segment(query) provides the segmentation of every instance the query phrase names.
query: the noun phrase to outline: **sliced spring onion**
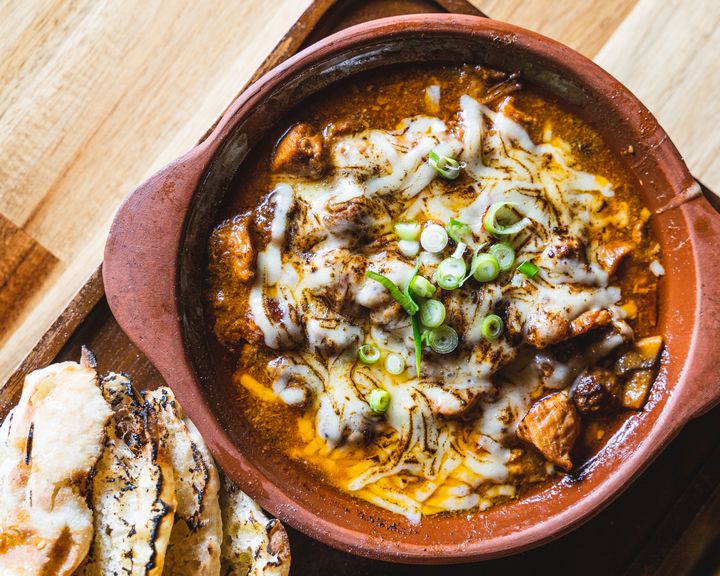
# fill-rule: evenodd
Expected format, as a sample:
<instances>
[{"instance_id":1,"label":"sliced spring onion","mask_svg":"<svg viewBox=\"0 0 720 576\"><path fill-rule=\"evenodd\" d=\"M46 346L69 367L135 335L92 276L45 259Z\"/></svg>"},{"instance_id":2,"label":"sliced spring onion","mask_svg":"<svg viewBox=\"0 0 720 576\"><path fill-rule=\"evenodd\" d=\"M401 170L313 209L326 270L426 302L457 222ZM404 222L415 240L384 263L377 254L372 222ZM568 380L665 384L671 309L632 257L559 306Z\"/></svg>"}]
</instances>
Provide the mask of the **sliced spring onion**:
<instances>
[{"instance_id":1,"label":"sliced spring onion","mask_svg":"<svg viewBox=\"0 0 720 576\"><path fill-rule=\"evenodd\" d=\"M447 246L448 240L448 234L444 227L437 224L430 224L425 227L422 232L420 238L420 242L423 249L432 253L437 253L442 251Z\"/></svg>"},{"instance_id":2,"label":"sliced spring onion","mask_svg":"<svg viewBox=\"0 0 720 576\"><path fill-rule=\"evenodd\" d=\"M460 286L464 278L467 268L465 262L459 258L451 257L443 260L438 266L435 274L437 284L442 288L448 290L454 290Z\"/></svg>"},{"instance_id":3,"label":"sliced spring onion","mask_svg":"<svg viewBox=\"0 0 720 576\"><path fill-rule=\"evenodd\" d=\"M472 230L469 225L452 218L446 226L446 230L450 238L458 244L468 237L472 235Z\"/></svg>"},{"instance_id":4,"label":"sliced spring onion","mask_svg":"<svg viewBox=\"0 0 720 576\"><path fill-rule=\"evenodd\" d=\"M459 340L457 332L451 327L446 325L442 325L429 331L427 337L428 343L432 350L440 354L447 354L452 352L457 347Z\"/></svg>"},{"instance_id":5,"label":"sliced spring onion","mask_svg":"<svg viewBox=\"0 0 720 576\"><path fill-rule=\"evenodd\" d=\"M364 344L358 348L357 352L358 358L362 363L369 365L375 364L380 358L380 350L375 346L371 344Z\"/></svg>"},{"instance_id":6,"label":"sliced spring onion","mask_svg":"<svg viewBox=\"0 0 720 576\"><path fill-rule=\"evenodd\" d=\"M372 412L379 415L384 414L390 406L391 396L387 390L377 389L373 389L367 397L367 401Z\"/></svg>"},{"instance_id":7,"label":"sliced spring onion","mask_svg":"<svg viewBox=\"0 0 720 576\"><path fill-rule=\"evenodd\" d=\"M398 240L398 248L401 253L406 257L411 258L417 255L420 249L420 245L418 241L414 240Z\"/></svg>"},{"instance_id":8,"label":"sliced spring onion","mask_svg":"<svg viewBox=\"0 0 720 576\"><path fill-rule=\"evenodd\" d=\"M536 265L529 261L526 260L519 264L517 269L528 278L532 278L538 274L539 269Z\"/></svg>"},{"instance_id":9,"label":"sliced spring onion","mask_svg":"<svg viewBox=\"0 0 720 576\"><path fill-rule=\"evenodd\" d=\"M413 315L411 319L414 346L415 356L416 373L417 377L420 377L420 369L422 357L422 343L423 345L422 333L420 329L420 322L417 315Z\"/></svg>"},{"instance_id":10,"label":"sliced spring onion","mask_svg":"<svg viewBox=\"0 0 720 576\"><path fill-rule=\"evenodd\" d=\"M368 270L366 273L366 277L376 281L388 290L390 294L403 308L411 316L418 312L418 306L412 299L412 298L402 292L394 283L394 282L385 276L374 271Z\"/></svg>"},{"instance_id":11,"label":"sliced spring onion","mask_svg":"<svg viewBox=\"0 0 720 576\"><path fill-rule=\"evenodd\" d=\"M483 318L480 327L481 335L485 338L492 340L497 339L502 333L504 327L504 323L501 317L495 314L491 314Z\"/></svg>"},{"instance_id":12,"label":"sliced spring onion","mask_svg":"<svg viewBox=\"0 0 720 576\"><path fill-rule=\"evenodd\" d=\"M460 175L461 167L460 163L456 160L450 157L431 151L428 156L428 162L440 175L447 179L452 180L456 179Z\"/></svg>"},{"instance_id":13,"label":"sliced spring onion","mask_svg":"<svg viewBox=\"0 0 720 576\"><path fill-rule=\"evenodd\" d=\"M436 287L432 283L422 276L415 275L410 281L409 286L410 295L422 298L429 298L433 296L436 291Z\"/></svg>"},{"instance_id":14,"label":"sliced spring onion","mask_svg":"<svg viewBox=\"0 0 720 576\"><path fill-rule=\"evenodd\" d=\"M440 300L430 299L420 305L419 317L423 325L429 328L435 328L440 326L444 322L446 314L446 310L444 305Z\"/></svg>"},{"instance_id":15,"label":"sliced spring onion","mask_svg":"<svg viewBox=\"0 0 720 576\"><path fill-rule=\"evenodd\" d=\"M515 234L519 232L528 225L529 221L527 218L523 218L516 209L516 204L509 202L496 202L488 208L483 218L483 224L486 231L494 236L507 236Z\"/></svg>"},{"instance_id":16,"label":"sliced spring onion","mask_svg":"<svg viewBox=\"0 0 720 576\"><path fill-rule=\"evenodd\" d=\"M405 362L404 358L400 355L395 353L391 353L386 356L385 361L385 368L387 372L394 375L398 375L402 374L405 369Z\"/></svg>"},{"instance_id":17,"label":"sliced spring onion","mask_svg":"<svg viewBox=\"0 0 720 576\"><path fill-rule=\"evenodd\" d=\"M480 282L489 282L497 278L499 274L500 268L498 261L492 254L484 253L479 253L474 256L472 266L474 269L473 277Z\"/></svg>"},{"instance_id":18,"label":"sliced spring onion","mask_svg":"<svg viewBox=\"0 0 720 576\"><path fill-rule=\"evenodd\" d=\"M512 247L504 243L497 243L489 248L489 253L497 259L499 265L500 271L505 272L509 271L512 267L515 261L515 252Z\"/></svg>"},{"instance_id":19,"label":"sliced spring onion","mask_svg":"<svg viewBox=\"0 0 720 576\"><path fill-rule=\"evenodd\" d=\"M417 241L421 232L421 224L416 222L399 222L394 225L394 231L400 240L411 241Z\"/></svg>"}]
</instances>

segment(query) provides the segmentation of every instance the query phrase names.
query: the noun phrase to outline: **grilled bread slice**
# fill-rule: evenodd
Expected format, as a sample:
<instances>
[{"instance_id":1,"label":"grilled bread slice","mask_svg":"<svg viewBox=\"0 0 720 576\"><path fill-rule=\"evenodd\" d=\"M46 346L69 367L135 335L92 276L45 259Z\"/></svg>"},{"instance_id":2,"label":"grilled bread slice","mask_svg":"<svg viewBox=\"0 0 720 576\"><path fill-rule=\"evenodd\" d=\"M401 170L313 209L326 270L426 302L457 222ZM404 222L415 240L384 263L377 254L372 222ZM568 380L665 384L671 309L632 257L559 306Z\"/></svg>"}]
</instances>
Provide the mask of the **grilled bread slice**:
<instances>
[{"instance_id":1,"label":"grilled bread slice","mask_svg":"<svg viewBox=\"0 0 720 576\"><path fill-rule=\"evenodd\" d=\"M175 493L177 501L175 519L165 560L165 573L174 576L218 576L220 572L220 553L223 534L219 500L219 476L213 460L201 436L193 424L185 416L172 391L167 386L144 394L146 401L150 403L163 425L164 440L168 446L175 477Z\"/></svg>"},{"instance_id":2,"label":"grilled bread slice","mask_svg":"<svg viewBox=\"0 0 720 576\"><path fill-rule=\"evenodd\" d=\"M158 432L162 425L151 406L145 403L133 387L130 379L125 374L110 373L100 381L103 395L113 410L102 455L95 468L91 491L91 500L94 513L95 536L88 557L76 573L80 576L120 575L127 576L156 576L162 574L165 555L172 527L175 504L174 474L166 447L160 439L165 433Z\"/></svg>"},{"instance_id":3,"label":"grilled bread slice","mask_svg":"<svg viewBox=\"0 0 720 576\"><path fill-rule=\"evenodd\" d=\"M290 567L290 549L287 535L282 525L278 520L268 518L254 501L226 478L221 493L221 502L224 536L222 547L222 576L288 576Z\"/></svg>"},{"instance_id":4,"label":"grilled bread slice","mask_svg":"<svg viewBox=\"0 0 720 576\"><path fill-rule=\"evenodd\" d=\"M70 575L87 554L93 535L92 512L86 503L85 492L88 478L102 451L106 423L112 411L99 390L94 358L85 348L80 363L64 362L33 372L26 377L20 401L3 424L0 434L0 575Z\"/></svg>"}]
</instances>

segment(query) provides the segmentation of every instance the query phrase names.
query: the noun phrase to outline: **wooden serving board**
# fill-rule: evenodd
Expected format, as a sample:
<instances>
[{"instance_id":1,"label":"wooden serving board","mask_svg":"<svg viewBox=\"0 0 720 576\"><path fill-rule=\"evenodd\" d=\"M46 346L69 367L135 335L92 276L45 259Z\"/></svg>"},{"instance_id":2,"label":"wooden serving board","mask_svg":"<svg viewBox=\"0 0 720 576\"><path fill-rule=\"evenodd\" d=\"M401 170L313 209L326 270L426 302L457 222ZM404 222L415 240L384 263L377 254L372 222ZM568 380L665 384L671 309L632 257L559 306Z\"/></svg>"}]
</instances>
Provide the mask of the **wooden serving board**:
<instances>
[{"instance_id":1,"label":"wooden serving board","mask_svg":"<svg viewBox=\"0 0 720 576\"><path fill-rule=\"evenodd\" d=\"M719 407L690 424L625 493L595 518L574 532L548 545L510 558L452 568L454 574L507 574L552 570L558 573L611 574L711 574L720 568L720 411ZM24 375L51 362L79 358L81 344L96 352L100 371L114 370L130 373L140 388L153 388L161 383L158 373L120 329L111 314L104 296L101 273L98 268L0 391L0 421L18 400ZM471 4L463 0L316 0L302 15L252 77L252 81L308 44L347 26L380 17L417 12L452 12L483 15ZM449 568L395 565L356 557L332 549L289 528L292 551L292 574L376 575L399 574L417 575L441 573Z\"/></svg>"}]
</instances>

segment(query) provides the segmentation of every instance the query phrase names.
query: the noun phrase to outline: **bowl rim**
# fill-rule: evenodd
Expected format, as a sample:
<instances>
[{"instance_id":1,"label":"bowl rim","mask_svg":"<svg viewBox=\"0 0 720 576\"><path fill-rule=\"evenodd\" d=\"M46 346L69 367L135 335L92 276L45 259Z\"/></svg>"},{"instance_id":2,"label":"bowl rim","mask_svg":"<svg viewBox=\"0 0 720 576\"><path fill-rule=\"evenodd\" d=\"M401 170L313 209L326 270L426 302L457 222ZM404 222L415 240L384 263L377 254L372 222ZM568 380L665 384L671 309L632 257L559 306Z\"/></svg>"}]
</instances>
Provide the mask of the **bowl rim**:
<instances>
[{"instance_id":1,"label":"bowl rim","mask_svg":"<svg viewBox=\"0 0 720 576\"><path fill-rule=\"evenodd\" d=\"M122 294L135 288L134 283L139 277L131 271L132 251L126 231L128 217L146 205L148 196L157 196L158 190L188 191L192 195L216 151L244 114L275 86L322 57L380 39L400 41L409 34L491 37L499 45L510 42L543 58L555 61L561 70L569 70L580 83L601 95L610 89L615 98L602 98L610 105L629 112L629 121L651 127L645 136L650 146L650 153L661 158L670 187L678 194L694 183L678 152L647 109L620 83L588 59L566 46L533 32L495 20L474 16L447 14L390 17L357 25L339 32L305 49L263 76L238 97L209 136L190 152L143 184L121 207L108 240L103 273L110 306L122 327L172 385L218 460L234 479L266 508L291 525L325 543L349 552L379 559L410 562L462 562L508 555L557 538L596 513L618 495L631 479L643 470L699 407L683 405L686 394L672 394L648 437L643 438L634 451L602 481L602 489L579 499L576 504L533 525L525 526L511 534L466 544L439 546L424 546L388 540L383 544L369 538L367 533L340 526L332 521L332 516L320 517L283 493L251 463L243 459L222 427L200 391L186 350L177 351L179 366L173 366L155 349L135 310L122 301ZM181 331L176 313L166 311L155 318L161 326L158 332ZM182 222L162 249L177 256L181 248ZM150 259L163 269L162 275L171 278L171 290L176 294L176 268L160 264L157 253ZM675 384L681 391L688 373ZM681 209L687 216L693 209L684 205ZM173 177L173 190L167 190L167 182ZM693 351L698 343L694 334Z\"/></svg>"}]
</instances>

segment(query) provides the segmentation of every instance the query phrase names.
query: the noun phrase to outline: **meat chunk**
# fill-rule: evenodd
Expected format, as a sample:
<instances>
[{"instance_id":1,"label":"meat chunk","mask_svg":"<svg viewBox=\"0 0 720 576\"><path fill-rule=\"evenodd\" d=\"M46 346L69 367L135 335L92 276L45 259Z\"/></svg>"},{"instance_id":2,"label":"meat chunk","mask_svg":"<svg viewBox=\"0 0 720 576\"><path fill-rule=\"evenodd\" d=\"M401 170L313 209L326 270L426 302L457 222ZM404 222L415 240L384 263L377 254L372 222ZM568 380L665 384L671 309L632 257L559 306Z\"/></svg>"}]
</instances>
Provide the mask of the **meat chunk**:
<instances>
[{"instance_id":1,"label":"meat chunk","mask_svg":"<svg viewBox=\"0 0 720 576\"><path fill-rule=\"evenodd\" d=\"M334 234L342 236L348 236L362 234L368 230L375 222L375 208L372 204L372 200L363 195L349 200L337 203L331 202L327 203L325 212L323 216L323 222L328 229Z\"/></svg>"},{"instance_id":2,"label":"meat chunk","mask_svg":"<svg viewBox=\"0 0 720 576\"><path fill-rule=\"evenodd\" d=\"M310 291L315 296L323 299L332 312L346 316L350 316L353 312L355 292L365 277L366 259L362 256L351 252L345 248L336 248L317 252L311 257L311 267L312 273L309 279L313 285Z\"/></svg>"},{"instance_id":3,"label":"meat chunk","mask_svg":"<svg viewBox=\"0 0 720 576\"><path fill-rule=\"evenodd\" d=\"M620 379L612 371L599 367L588 369L578 377L573 386L571 393L573 401L578 411L583 414L589 414L612 413L618 409L621 391Z\"/></svg>"},{"instance_id":4,"label":"meat chunk","mask_svg":"<svg viewBox=\"0 0 720 576\"><path fill-rule=\"evenodd\" d=\"M581 314L570 323L570 336L575 337L590 331L607 325L612 322L612 314L606 309L601 309L599 310L590 310Z\"/></svg>"},{"instance_id":5,"label":"meat chunk","mask_svg":"<svg viewBox=\"0 0 720 576\"><path fill-rule=\"evenodd\" d=\"M271 166L273 171L280 171L311 178L319 178L325 170L325 160L323 146L323 137L314 127L306 123L301 123L292 127L282 138L275 148Z\"/></svg>"},{"instance_id":6,"label":"meat chunk","mask_svg":"<svg viewBox=\"0 0 720 576\"><path fill-rule=\"evenodd\" d=\"M558 392L543 398L533 405L518 426L517 433L518 438L536 447L549 462L565 470L570 470L572 466L570 452L580 432L580 421L576 410L568 395L564 392Z\"/></svg>"},{"instance_id":7,"label":"meat chunk","mask_svg":"<svg viewBox=\"0 0 720 576\"><path fill-rule=\"evenodd\" d=\"M252 281L254 277L254 264L255 256L250 234L250 214L236 216L224 222L213 231L210 241L211 259L211 265L219 274L225 275L230 282L245 283Z\"/></svg>"},{"instance_id":8,"label":"meat chunk","mask_svg":"<svg viewBox=\"0 0 720 576\"><path fill-rule=\"evenodd\" d=\"M559 312L541 307L537 310L529 314L524 329L524 339L530 345L540 349L545 348L555 343L565 340L571 336L571 329L569 321Z\"/></svg>"},{"instance_id":9,"label":"meat chunk","mask_svg":"<svg viewBox=\"0 0 720 576\"><path fill-rule=\"evenodd\" d=\"M622 240L615 240L599 245L596 250L596 258L599 264L611 275L615 272L622 261L634 248L634 244L630 242Z\"/></svg>"}]
</instances>

